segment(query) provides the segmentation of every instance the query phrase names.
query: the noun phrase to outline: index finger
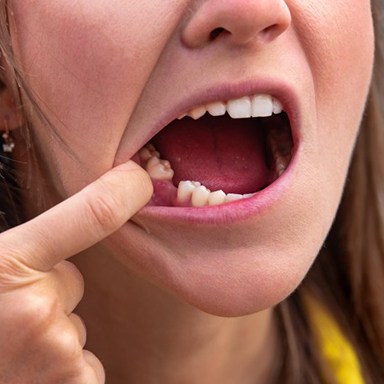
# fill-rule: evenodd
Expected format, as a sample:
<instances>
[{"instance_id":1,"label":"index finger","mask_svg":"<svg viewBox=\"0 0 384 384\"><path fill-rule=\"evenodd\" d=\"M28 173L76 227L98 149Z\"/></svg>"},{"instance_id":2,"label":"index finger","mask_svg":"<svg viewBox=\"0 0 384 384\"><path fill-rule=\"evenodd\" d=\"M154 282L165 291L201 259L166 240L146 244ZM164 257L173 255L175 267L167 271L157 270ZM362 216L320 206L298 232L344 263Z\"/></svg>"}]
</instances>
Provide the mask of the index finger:
<instances>
[{"instance_id":1,"label":"index finger","mask_svg":"<svg viewBox=\"0 0 384 384\"><path fill-rule=\"evenodd\" d=\"M152 184L147 173L135 163L131 161L114 168L76 194L30 221L7 231L0 235L1 258L7 257L39 271L48 271L61 261L70 257L90 247L117 230L148 202L152 194Z\"/></svg>"}]
</instances>

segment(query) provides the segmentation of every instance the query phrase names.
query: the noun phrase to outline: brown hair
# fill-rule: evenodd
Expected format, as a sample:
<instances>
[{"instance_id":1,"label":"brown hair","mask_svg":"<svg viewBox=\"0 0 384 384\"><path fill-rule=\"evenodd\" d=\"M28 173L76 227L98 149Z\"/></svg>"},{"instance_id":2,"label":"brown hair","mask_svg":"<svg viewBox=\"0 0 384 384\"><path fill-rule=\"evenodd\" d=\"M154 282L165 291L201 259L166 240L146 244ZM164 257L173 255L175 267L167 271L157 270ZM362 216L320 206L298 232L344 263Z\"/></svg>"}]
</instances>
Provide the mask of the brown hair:
<instances>
[{"instance_id":1,"label":"brown hair","mask_svg":"<svg viewBox=\"0 0 384 384\"><path fill-rule=\"evenodd\" d=\"M282 335L281 340L286 340L281 351L281 366L277 367L279 374L276 382L290 384L312 384L334 382L320 353L306 310L304 299L308 292L322 302L337 320L355 348L359 357L367 384L384 383L384 181L384 162L382 158L384 151L384 26L383 18L384 6L383 0L372 0L373 11L376 31L376 55L375 70L366 110L346 183L344 195L336 218L325 244L309 274L299 289L276 308L276 316ZM0 49L3 65L0 76L14 90L15 98L21 103L20 93L34 105L33 96L24 82L22 74L13 59L7 19L7 0L0 0ZM18 224L22 219L11 162L2 160L6 168L0 183L1 196L0 201L0 210L8 221L0 221L0 230Z\"/></svg>"}]
</instances>

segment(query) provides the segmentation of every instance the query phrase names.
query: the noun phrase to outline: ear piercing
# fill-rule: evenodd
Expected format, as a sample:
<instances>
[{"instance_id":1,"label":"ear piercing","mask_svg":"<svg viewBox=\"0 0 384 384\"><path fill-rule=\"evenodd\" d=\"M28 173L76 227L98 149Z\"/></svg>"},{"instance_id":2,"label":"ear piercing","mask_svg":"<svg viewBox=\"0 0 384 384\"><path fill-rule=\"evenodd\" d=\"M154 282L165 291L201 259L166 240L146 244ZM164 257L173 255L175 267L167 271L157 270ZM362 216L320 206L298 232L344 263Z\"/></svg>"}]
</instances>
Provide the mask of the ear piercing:
<instances>
[{"instance_id":1,"label":"ear piercing","mask_svg":"<svg viewBox=\"0 0 384 384\"><path fill-rule=\"evenodd\" d=\"M2 148L4 153L12 153L15 146L15 143L10 133L7 120L4 120L5 130L5 131L2 135L3 142L2 144Z\"/></svg>"}]
</instances>

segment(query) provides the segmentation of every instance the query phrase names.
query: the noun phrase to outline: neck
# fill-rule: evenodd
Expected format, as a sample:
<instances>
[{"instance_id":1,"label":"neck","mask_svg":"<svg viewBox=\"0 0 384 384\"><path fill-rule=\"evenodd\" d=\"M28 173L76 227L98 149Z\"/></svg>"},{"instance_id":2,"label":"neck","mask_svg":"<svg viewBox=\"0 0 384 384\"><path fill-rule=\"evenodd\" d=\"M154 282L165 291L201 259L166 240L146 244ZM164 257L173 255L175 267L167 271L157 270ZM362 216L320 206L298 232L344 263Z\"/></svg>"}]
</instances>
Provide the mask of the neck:
<instances>
[{"instance_id":1,"label":"neck","mask_svg":"<svg viewBox=\"0 0 384 384\"><path fill-rule=\"evenodd\" d=\"M77 257L75 261L84 276L86 284L86 294L77 311L86 322L88 331L88 348L98 356L106 368L108 383L115 384L128 383L198 383L202 384L215 383L258 383L262 384L271 382L270 373L273 369L273 362L276 348L274 323L272 317L272 309L255 314L238 318L223 318L207 314L180 301L175 297L132 275L110 257L90 257L84 254Z\"/></svg>"}]
</instances>

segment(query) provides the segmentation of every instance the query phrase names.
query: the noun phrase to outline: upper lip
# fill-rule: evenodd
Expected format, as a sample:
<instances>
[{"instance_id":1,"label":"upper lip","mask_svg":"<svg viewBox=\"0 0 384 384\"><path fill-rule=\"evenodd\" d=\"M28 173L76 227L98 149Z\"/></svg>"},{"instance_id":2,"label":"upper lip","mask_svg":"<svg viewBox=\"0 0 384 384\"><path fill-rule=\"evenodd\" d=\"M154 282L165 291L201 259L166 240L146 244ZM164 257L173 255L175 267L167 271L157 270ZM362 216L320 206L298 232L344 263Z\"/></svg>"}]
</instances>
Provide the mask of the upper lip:
<instances>
[{"instance_id":1,"label":"upper lip","mask_svg":"<svg viewBox=\"0 0 384 384\"><path fill-rule=\"evenodd\" d=\"M217 101L226 101L239 98L245 96L249 96L259 94L268 94L276 98L282 103L284 112L287 113L290 122L294 146L300 136L300 106L298 94L295 90L295 88L286 82L280 81L276 79L253 79L240 82L215 85L191 92L189 96L161 114L159 118L155 120L153 126L144 134L139 142L140 147L132 148L130 152L125 154L125 159L131 158L138 151L158 133L169 124L180 116L201 105Z\"/></svg>"}]
</instances>

